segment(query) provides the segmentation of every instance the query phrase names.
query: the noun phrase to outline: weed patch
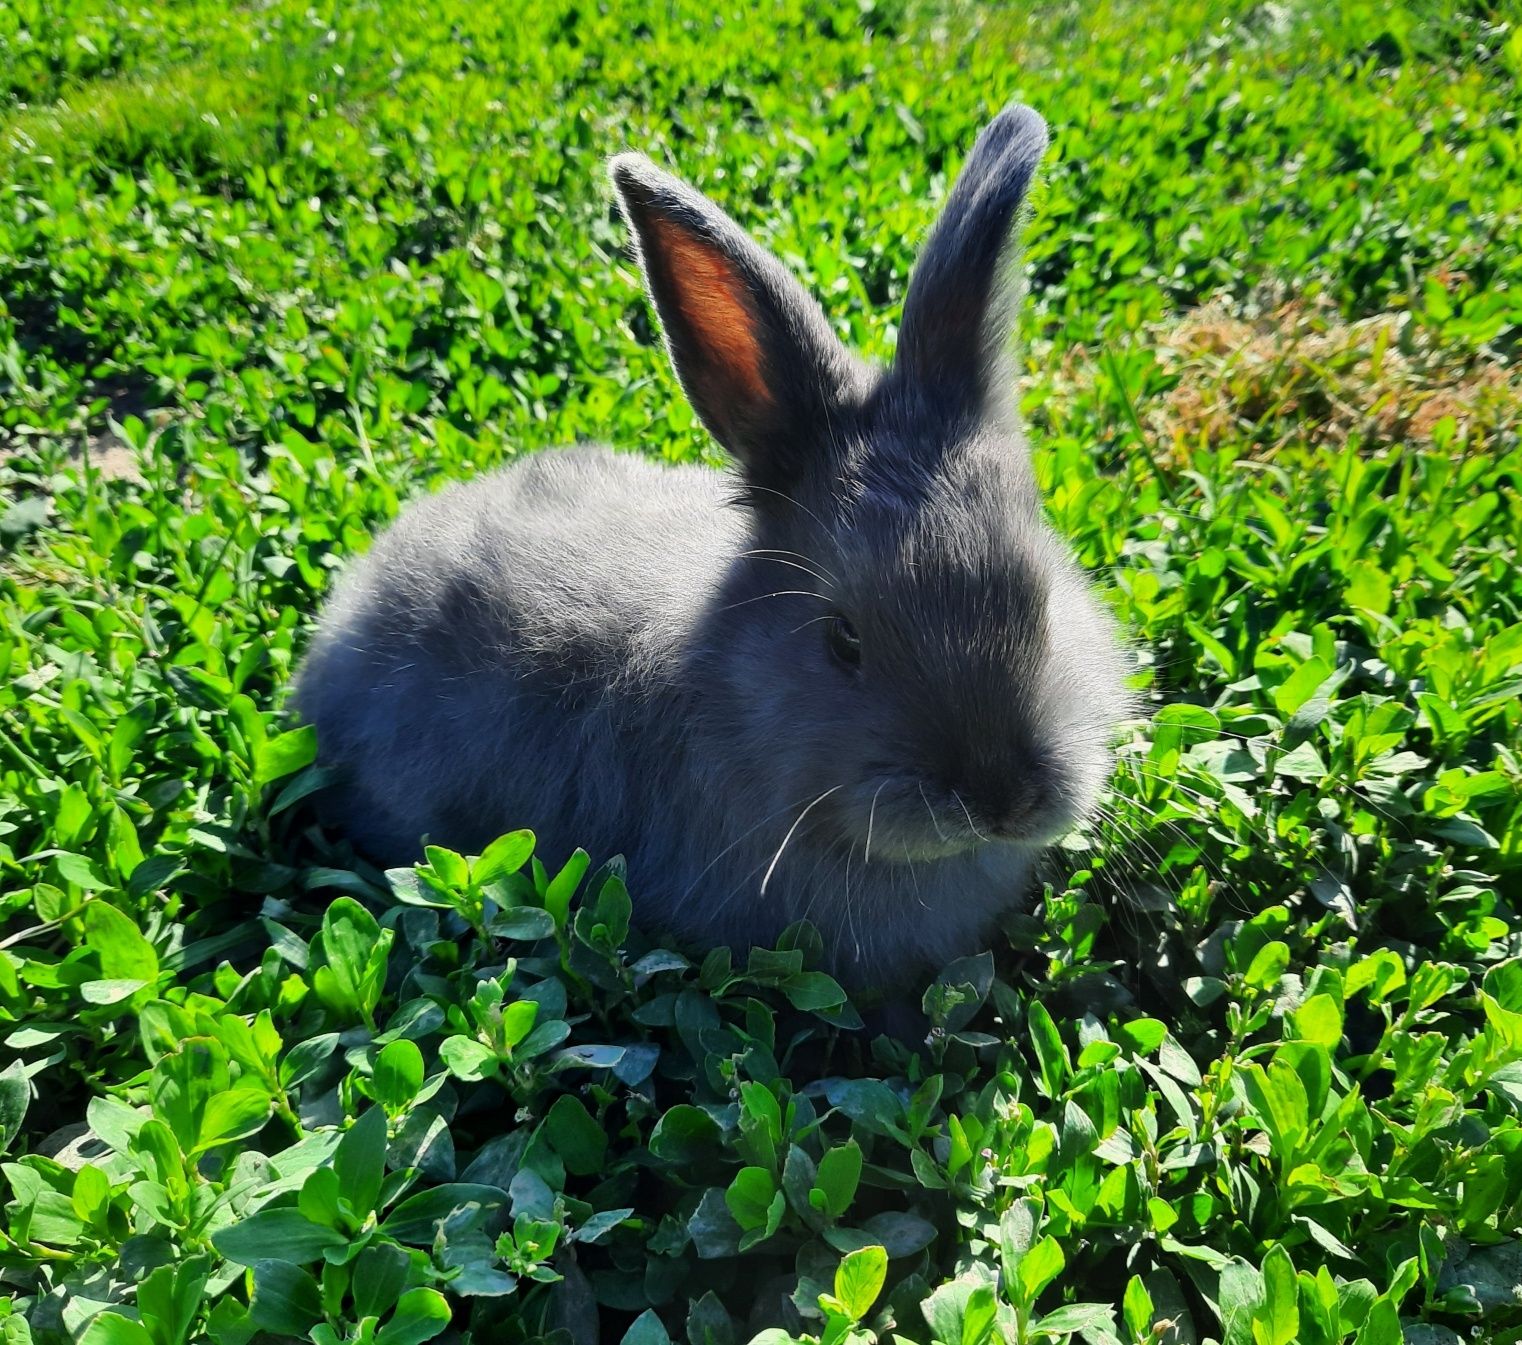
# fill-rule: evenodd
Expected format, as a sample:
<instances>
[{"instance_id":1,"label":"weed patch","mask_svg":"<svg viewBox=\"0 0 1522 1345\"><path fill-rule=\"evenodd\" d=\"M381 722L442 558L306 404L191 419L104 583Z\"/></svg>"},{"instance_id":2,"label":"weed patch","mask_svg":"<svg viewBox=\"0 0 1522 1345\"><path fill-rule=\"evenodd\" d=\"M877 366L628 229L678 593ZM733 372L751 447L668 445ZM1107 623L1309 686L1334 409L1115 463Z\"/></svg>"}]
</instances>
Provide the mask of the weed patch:
<instances>
[{"instance_id":1,"label":"weed patch","mask_svg":"<svg viewBox=\"0 0 1522 1345\"><path fill-rule=\"evenodd\" d=\"M1504 5L1079 2L1019 11L954 3L779 3L762 26L738 5L184 4L19 3L0 11L0 806L0 1335L45 1345L602 1341L1042 1342L1375 1345L1515 1337L1522 1223L1522 578L1515 355L1522 277L1517 18ZM854 346L889 352L910 262L976 126L1014 94L1046 113L1055 135L1030 227L1025 403L1051 519L1104 580L1139 653L1141 705L1102 812L1063 845L990 954L946 968L924 998L934 1030L920 1052L864 1033L802 926L771 947L693 954L661 945L614 855L547 869L515 818L479 857L430 849L415 867L381 874L314 819L315 741L283 713L291 671L334 574L410 496L547 446L590 438L676 460L715 456L665 369L604 184L604 157L633 144L681 169L798 270ZM108 442L134 470L96 470Z\"/></svg>"}]
</instances>

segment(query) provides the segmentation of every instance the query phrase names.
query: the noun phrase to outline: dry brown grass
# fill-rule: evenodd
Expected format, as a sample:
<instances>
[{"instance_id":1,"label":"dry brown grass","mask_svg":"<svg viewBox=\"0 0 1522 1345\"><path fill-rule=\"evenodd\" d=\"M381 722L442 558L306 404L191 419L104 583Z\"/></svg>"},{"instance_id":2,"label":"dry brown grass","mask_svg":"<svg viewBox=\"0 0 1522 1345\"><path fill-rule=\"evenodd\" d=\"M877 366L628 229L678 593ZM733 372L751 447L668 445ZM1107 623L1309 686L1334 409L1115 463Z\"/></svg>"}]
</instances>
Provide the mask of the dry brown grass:
<instances>
[{"instance_id":1,"label":"dry brown grass","mask_svg":"<svg viewBox=\"0 0 1522 1345\"><path fill-rule=\"evenodd\" d=\"M1517 432L1522 422L1522 375L1496 361L1471 359L1437 345L1402 314L1385 314L1355 322L1298 301L1285 303L1251 321L1214 307L1202 307L1157 332L1159 359L1175 381L1170 391L1138 411L1161 451L1182 457L1198 442L1245 441L1256 455L1269 455L1290 446L1354 445L1371 450L1397 443L1430 444L1439 426L1449 419L1470 448Z\"/></svg>"}]
</instances>

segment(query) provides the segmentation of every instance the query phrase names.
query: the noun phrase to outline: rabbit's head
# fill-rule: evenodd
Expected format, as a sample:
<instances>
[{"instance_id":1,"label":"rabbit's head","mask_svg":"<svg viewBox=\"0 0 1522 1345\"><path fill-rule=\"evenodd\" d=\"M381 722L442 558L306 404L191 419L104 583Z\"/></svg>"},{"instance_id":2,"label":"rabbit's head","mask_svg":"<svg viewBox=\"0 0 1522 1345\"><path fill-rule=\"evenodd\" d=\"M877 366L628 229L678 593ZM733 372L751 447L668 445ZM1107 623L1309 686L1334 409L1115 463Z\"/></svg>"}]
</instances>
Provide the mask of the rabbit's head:
<instances>
[{"instance_id":1,"label":"rabbit's head","mask_svg":"<svg viewBox=\"0 0 1522 1345\"><path fill-rule=\"evenodd\" d=\"M783 267L705 199L634 154L616 157L611 168L677 371L699 416L738 461L754 529L709 639L734 712L751 742L769 745L775 804L817 802L809 823L881 860L919 861L987 845L1027 847L1049 843L1092 807L1112 765L1111 739L1126 704L1123 661L1112 626L1082 572L1043 519L1026 443L1018 427L1010 339L1019 288L1015 263L1015 223L1046 142L1045 124L1029 109L1011 104L982 132L909 281L895 360L886 371L868 370L841 346L819 309Z\"/></svg>"}]
</instances>

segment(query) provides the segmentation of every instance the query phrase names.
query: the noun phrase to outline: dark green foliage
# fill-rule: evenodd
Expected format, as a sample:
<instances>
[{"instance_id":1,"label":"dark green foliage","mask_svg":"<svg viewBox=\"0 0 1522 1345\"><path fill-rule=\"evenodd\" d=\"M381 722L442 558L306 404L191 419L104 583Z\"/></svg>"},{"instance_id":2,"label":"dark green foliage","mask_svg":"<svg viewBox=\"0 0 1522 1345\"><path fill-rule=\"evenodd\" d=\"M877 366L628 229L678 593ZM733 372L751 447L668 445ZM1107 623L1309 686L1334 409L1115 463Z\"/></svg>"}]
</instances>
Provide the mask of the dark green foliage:
<instances>
[{"instance_id":1,"label":"dark green foliage","mask_svg":"<svg viewBox=\"0 0 1522 1345\"><path fill-rule=\"evenodd\" d=\"M942 3L719 5L124 4L22 1L0 11L0 1131L5 1150L0 1339L97 1345L573 1340L1020 1342L1264 1345L1512 1340L1522 1328L1522 763L1522 502L1515 352L1522 290L1521 15L1512 4L1071 4L1028 15ZM549 874L519 831L472 858L432 848L416 870L381 875L312 823L315 739L279 712L292 665L333 571L409 494L551 443L595 437L677 459L711 452L665 369L604 187L602 157L632 143L672 162L793 263L858 347L885 352L915 248L980 121L1017 93L1051 120L1055 146L1033 210L1027 406L1053 520L1112 587L1142 653L1143 704L1102 817L1055 856L1045 889L993 955L948 967L924 999L935 1027L923 1053L867 1038L800 927L778 948L686 958L641 936L617 862L581 854Z\"/></svg>"}]
</instances>

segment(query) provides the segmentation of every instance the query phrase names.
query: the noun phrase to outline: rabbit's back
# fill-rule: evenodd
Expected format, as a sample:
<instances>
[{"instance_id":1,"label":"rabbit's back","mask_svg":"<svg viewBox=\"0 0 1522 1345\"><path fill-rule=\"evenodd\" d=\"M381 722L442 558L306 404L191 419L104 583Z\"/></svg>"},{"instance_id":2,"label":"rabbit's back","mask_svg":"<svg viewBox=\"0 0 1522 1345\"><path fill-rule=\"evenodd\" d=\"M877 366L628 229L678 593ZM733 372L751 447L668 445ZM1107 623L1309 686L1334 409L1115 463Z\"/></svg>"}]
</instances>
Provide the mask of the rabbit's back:
<instances>
[{"instance_id":1,"label":"rabbit's back","mask_svg":"<svg viewBox=\"0 0 1522 1345\"><path fill-rule=\"evenodd\" d=\"M413 503L340 580L298 679L297 708L317 729L324 761L340 776L325 798L326 811L368 852L387 863L411 860L422 836L469 852L531 817L549 849L596 843L611 820L627 815L631 741L645 754L682 693L681 680L687 639L742 531L720 473L693 467L668 467L596 447L546 452Z\"/></svg>"}]
</instances>

